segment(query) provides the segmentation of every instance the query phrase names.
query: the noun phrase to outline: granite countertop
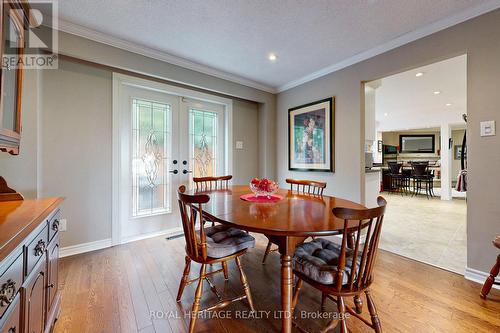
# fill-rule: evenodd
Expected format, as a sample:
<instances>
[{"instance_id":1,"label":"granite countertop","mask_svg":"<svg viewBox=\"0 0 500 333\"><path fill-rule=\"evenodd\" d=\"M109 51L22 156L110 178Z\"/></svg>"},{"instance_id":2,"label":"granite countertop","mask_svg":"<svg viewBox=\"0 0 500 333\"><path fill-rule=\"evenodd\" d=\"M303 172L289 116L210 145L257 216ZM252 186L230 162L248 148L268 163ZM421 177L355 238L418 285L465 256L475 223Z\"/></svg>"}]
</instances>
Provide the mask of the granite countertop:
<instances>
[{"instance_id":1,"label":"granite countertop","mask_svg":"<svg viewBox=\"0 0 500 333\"><path fill-rule=\"evenodd\" d=\"M380 172L381 170L381 168L379 167L374 167L369 169L365 168L365 173L373 173Z\"/></svg>"}]
</instances>

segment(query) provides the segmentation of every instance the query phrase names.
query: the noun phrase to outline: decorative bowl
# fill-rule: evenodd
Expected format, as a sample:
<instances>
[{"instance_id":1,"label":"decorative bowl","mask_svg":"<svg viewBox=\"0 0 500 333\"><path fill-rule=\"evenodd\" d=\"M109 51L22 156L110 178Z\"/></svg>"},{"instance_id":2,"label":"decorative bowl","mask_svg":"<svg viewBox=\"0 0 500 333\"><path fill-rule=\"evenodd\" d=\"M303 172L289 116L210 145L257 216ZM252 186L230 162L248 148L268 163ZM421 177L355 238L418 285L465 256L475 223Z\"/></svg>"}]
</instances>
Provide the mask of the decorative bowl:
<instances>
[{"instance_id":1,"label":"decorative bowl","mask_svg":"<svg viewBox=\"0 0 500 333\"><path fill-rule=\"evenodd\" d=\"M263 179L253 178L249 184L251 191L253 192L256 197L263 196L270 197L278 190L279 186L277 183L266 178Z\"/></svg>"}]
</instances>

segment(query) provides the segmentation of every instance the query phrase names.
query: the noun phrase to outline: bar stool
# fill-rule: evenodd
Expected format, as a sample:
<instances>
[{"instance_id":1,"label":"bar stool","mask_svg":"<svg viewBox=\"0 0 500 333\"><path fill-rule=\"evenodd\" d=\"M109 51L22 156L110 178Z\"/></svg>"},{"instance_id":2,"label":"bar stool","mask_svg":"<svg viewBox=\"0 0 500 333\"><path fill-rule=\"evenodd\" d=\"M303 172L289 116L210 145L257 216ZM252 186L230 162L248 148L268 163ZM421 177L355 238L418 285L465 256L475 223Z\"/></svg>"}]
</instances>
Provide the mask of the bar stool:
<instances>
[{"instance_id":1,"label":"bar stool","mask_svg":"<svg viewBox=\"0 0 500 333\"><path fill-rule=\"evenodd\" d=\"M426 185L425 186L426 195L427 199L434 196L433 187L433 183L434 175L428 169L428 162L411 162L413 172L412 177L414 181L413 191L413 195L419 194L422 189L422 185Z\"/></svg>"},{"instance_id":2,"label":"bar stool","mask_svg":"<svg viewBox=\"0 0 500 333\"><path fill-rule=\"evenodd\" d=\"M402 195L407 192L409 181L409 177L402 173L402 163L393 162L389 162L388 164L390 172L389 175L391 179L391 187L390 191L392 192L396 192L400 191Z\"/></svg>"}]
</instances>

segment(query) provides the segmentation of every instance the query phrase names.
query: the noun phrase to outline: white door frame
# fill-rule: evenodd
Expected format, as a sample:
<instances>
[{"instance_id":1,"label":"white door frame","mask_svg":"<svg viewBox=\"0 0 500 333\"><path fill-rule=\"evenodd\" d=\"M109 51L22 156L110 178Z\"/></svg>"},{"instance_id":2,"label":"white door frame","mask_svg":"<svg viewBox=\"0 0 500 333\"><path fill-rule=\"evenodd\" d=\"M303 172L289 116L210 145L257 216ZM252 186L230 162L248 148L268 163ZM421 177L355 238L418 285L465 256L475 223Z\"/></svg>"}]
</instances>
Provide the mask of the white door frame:
<instances>
[{"instance_id":1,"label":"white door frame","mask_svg":"<svg viewBox=\"0 0 500 333\"><path fill-rule=\"evenodd\" d=\"M232 174L233 169L232 146L232 99L225 98L162 83L117 73L113 73L112 123L112 233L112 245L116 245L141 239L167 234L180 232L181 228L162 230L153 233L140 235L134 238L123 239L121 233L121 216L119 195L121 190L120 178L121 172L120 131L121 117L120 106L121 102L122 86L132 86L186 98L194 99L224 106L224 149L226 154L225 159L225 174Z\"/></svg>"}]
</instances>

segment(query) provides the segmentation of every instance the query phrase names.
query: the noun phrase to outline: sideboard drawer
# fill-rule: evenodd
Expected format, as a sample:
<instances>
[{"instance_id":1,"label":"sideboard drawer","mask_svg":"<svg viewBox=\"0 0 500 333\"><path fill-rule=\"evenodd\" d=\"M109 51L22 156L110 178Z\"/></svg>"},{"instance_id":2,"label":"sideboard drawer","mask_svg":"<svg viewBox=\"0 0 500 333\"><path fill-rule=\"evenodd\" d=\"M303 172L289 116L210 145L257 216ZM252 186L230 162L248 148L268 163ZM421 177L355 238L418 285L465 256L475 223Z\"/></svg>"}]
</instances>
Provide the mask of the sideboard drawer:
<instances>
[{"instance_id":1,"label":"sideboard drawer","mask_svg":"<svg viewBox=\"0 0 500 333\"><path fill-rule=\"evenodd\" d=\"M0 333L21 333L21 317L20 315L21 309L20 294L14 299L8 312L6 312L4 317L0 321Z\"/></svg>"},{"instance_id":2,"label":"sideboard drawer","mask_svg":"<svg viewBox=\"0 0 500 333\"><path fill-rule=\"evenodd\" d=\"M10 304L12 304L17 293L22 284L23 280L23 256L21 252L18 257L2 272L0 272L0 317L1 319L5 311L6 311Z\"/></svg>"},{"instance_id":3,"label":"sideboard drawer","mask_svg":"<svg viewBox=\"0 0 500 333\"><path fill-rule=\"evenodd\" d=\"M56 210L58 211L50 217L49 220L48 229L49 227L49 242L50 242L59 230L60 210Z\"/></svg>"},{"instance_id":4,"label":"sideboard drawer","mask_svg":"<svg viewBox=\"0 0 500 333\"><path fill-rule=\"evenodd\" d=\"M40 259L45 258L46 249L48 245L48 227L49 226L45 225L42 230L26 247L26 269L25 276L28 276L31 272Z\"/></svg>"}]
</instances>

